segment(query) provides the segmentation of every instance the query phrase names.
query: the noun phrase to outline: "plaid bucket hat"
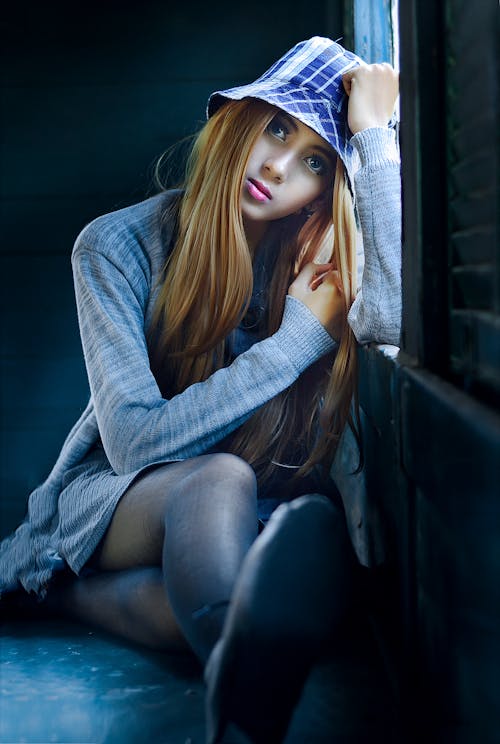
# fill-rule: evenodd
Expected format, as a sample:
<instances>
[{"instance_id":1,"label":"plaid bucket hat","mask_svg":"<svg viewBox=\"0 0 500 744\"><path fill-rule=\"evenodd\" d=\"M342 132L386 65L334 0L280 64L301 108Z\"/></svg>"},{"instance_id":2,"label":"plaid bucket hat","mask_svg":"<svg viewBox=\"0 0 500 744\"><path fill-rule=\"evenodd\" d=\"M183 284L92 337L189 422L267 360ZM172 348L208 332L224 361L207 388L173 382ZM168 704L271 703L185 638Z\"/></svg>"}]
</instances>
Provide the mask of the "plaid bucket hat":
<instances>
[{"instance_id":1,"label":"plaid bucket hat","mask_svg":"<svg viewBox=\"0 0 500 744\"><path fill-rule=\"evenodd\" d=\"M316 36L297 44L252 83L212 93L208 100L207 111L208 119L227 100L240 100L246 97L251 97L266 101L298 119L316 132L330 144L341 158L349 175L354 171L356 157L349 140L352 135L347 125L347 96L342 85L342 77L344 73L364 63L360 58L329 38Z\"/></svg>"}]
</instances>

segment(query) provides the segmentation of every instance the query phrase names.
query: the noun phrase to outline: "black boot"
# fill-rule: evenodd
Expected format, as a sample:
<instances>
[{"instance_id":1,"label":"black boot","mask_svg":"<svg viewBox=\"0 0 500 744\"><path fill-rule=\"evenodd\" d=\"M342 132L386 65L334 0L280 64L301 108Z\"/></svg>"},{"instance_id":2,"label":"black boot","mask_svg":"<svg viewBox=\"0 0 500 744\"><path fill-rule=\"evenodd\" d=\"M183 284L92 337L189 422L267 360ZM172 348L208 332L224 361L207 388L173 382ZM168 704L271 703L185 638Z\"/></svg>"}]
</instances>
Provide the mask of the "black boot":
<instances>
[{"instance_id":1,"label":"black boot","mask_svg":"<svg viewBox=\"0 0 500 744\"><path fill-rule=\"evenodd\" d=\"M308 494L278 508L264 531L251 548L245 560L235 588L221 638L213 650L205 670L207 689L207 741L211 744L219 742L255 742L259 744L277 744L283 740L292 714L311 666L329 646L341 622L345 619L352 595L352 576L355 558L348 536L343 512L323 496Z\"/></svg>"}]
</instances>

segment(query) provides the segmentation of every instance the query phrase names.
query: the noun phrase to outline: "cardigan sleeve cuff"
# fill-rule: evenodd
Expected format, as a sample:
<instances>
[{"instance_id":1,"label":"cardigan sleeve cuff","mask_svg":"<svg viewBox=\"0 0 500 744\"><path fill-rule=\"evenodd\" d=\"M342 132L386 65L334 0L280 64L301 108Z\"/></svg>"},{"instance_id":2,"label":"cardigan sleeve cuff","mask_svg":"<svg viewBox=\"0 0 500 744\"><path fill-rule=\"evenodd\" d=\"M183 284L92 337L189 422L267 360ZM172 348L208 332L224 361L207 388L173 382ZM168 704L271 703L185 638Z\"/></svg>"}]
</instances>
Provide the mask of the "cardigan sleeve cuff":
<instances>
[{"instance_id":1,"label":"cardigan sleeve cuff","mask_svg":"<svg viewBox=\"0 0 500 744\"><path fill-rule=\"evenodd\" d=\"M350 143L357 151L360 159L361 167L378 167L390 164L399 164L400 159L395 130L391 128L373 127L361 131L356 134L350 139Z\"/></svg>"},{"instance_id":2,"label":"cardigan sleeve cuff","mask_svg":"<svg viewBox=\"0 0 500 744\"><path fill-rule=\"evenodd\" d=\"M330 335L306 305L296 298L287 294L282 322L280 327L273 337L283 352L300 374L304 370L314 362L337 347L337 343Z\"/></svg>"}]
</instances>

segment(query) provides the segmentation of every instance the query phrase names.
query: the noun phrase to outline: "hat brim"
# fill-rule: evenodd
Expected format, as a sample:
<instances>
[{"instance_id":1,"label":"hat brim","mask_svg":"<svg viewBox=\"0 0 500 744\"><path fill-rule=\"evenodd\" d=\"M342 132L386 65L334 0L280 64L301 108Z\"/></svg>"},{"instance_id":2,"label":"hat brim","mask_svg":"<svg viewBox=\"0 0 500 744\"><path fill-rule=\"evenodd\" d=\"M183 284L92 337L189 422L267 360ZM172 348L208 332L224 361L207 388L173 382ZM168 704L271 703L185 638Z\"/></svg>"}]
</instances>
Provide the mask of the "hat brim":
<instances>
[{"instance_id":1,"label":"hat brim","mask_svg":"<svg viewBox=\"0 0 500 744\"><path fill-rule=\"evenodd\" d=\"M277 107L297 119L317 133L331 146L343 161L349 172L352 168L354 153L349 141L352 135L347 124L347 98L345 94L338 96L339 103L335 104L331 99L323 97L313 90L276 79L266 80L212 93L207 103L207 117L209 118L225 103L231 100L241 100L245 98L256 98Z\"/></svg>"}]
</instances>

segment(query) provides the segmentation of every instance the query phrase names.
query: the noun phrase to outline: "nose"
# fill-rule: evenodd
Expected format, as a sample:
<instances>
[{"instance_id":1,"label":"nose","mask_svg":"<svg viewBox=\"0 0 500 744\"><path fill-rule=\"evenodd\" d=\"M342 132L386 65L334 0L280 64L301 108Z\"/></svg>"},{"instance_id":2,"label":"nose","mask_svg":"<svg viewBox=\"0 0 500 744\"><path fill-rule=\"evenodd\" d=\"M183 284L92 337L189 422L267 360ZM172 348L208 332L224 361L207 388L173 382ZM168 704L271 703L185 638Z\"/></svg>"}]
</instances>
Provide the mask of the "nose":
<instances>
[{"instance_id":1,"label":"nose","mask_svg":"<svg viewBox=\"0 0 500 744\"><path fill-rule=\"evenodd\" d=\"M268 177L269 178L277 183L283 182L286 178L290 160L290 153L283 153L276 153L266 159L263 164L263 169Z\"/></svg>"}]
</instances>

